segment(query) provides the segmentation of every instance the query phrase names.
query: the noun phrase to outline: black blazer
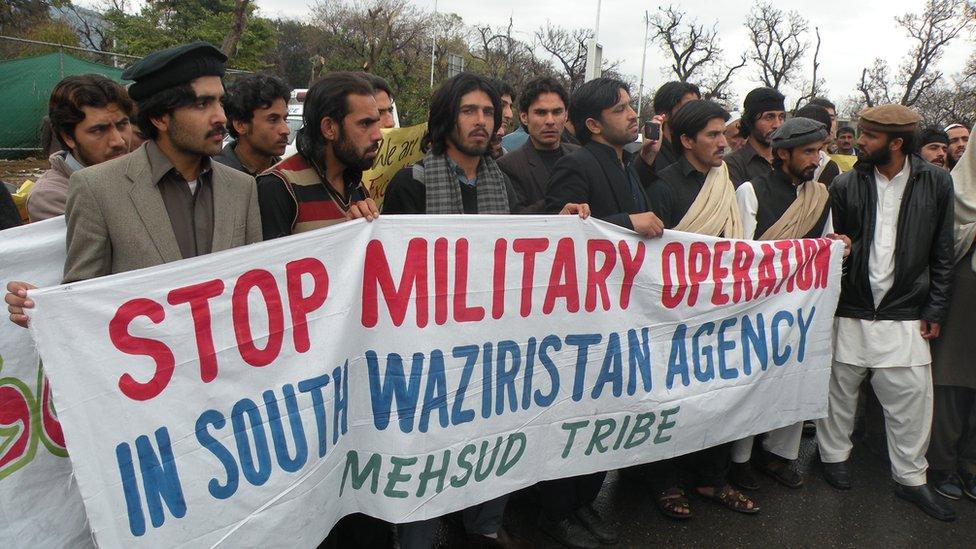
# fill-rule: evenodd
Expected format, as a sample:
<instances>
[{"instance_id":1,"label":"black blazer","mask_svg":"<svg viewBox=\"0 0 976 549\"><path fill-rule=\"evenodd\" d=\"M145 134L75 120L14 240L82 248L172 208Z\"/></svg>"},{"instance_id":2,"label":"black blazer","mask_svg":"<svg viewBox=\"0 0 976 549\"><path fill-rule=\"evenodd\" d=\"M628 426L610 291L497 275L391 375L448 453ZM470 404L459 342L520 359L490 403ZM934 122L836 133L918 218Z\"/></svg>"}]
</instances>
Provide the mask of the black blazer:
<instances>
[{"instance_id":1,"label":"black blazer","mask_svg":"<svg viewBox=\"0 0 976 549\"><path fill-rule=\"evenodd\" d=\"M611 147L591 141L579 150L560 159L556 164L547 184L545 209L547 213L558 213L566 203L589 203L592 216L611 223L633 230L629 215L649 211L650 202L641 184L637 186L649 208L640 209L636 207L624 169L629 170L635 179L639 180L634 170L633 162L637 155L624 154L625 167L619 165L615 152Z\"/></svg>"},{"instance_id":2,"label":"black blazer","mask_svg":"<svg viewBox=\"0 0 976 549\"><path fill-rule=\"evenodd\" d=\"M545 213L545 205L546 189L550 173L529 138L521 147L506 154L496 161L501 170L509 177L521 200L519 204L513 208L513 213L536 214ZM562 142L561 146L564 157L578 150L580 146Z\"/></svg>"}]
</instances>

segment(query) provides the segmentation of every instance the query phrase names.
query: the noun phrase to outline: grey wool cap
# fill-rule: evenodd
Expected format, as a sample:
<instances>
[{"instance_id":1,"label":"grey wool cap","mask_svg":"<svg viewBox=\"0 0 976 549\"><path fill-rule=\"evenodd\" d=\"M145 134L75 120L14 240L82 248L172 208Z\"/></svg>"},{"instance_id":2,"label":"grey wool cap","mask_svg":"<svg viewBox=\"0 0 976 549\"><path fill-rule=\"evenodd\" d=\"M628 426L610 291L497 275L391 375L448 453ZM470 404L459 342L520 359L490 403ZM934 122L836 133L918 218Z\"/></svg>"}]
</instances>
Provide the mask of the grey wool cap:
<instances>
[{"instance_id":1,"label":"grey wool cap","mask_svg":"<svg viewBox=\"0 0 976 549\"><path fill-rule=\"evenodd\" d=\"M823 123L810 119L801 117L795 117L786 121L772 134L771 139L772 148L779 149L789 149L826 139L827 135L827 130Z\"/></svg>"}]
</instances>

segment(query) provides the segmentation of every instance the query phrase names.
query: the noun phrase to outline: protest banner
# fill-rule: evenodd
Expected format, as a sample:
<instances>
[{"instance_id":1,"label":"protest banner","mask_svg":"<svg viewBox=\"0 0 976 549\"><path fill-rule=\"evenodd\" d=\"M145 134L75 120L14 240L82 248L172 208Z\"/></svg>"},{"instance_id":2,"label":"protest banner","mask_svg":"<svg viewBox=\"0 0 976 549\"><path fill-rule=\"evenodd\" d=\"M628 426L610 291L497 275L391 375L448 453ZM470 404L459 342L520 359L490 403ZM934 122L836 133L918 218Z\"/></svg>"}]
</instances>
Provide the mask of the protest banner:
<instances>
[{"instance_id":1,"label":"protest banner","mask_svg":"<svg viewBox=\"0 0 976 549\"><path fill-rule=\"evenodd\" d=\"M399 170L422 159L424 155L420 147L420 142L427 128L427 123L417 125L404 128L382 129L383 140L372 168L364 172L362 180L378 207L382 207L383 199L388 183Z\"/></svg>"},{"instance_id":2,"label":"protest banner","mask_svg":"<svg viewBox=\"0 0 976 549\"><path fill-rule=\"evenodd\" d=\"M51 381L75 472L96 540L102 547L157 546L315 546L341 516L358 511L393 522L417 521L455 511L543 480L623 467L683 454L825 414L833 315L839 293L841 244L825 239L761 242L724 240L670 231L651 241L607 223L568 216L385 216L370 224L363 220L148 269L33 291L32 331Z\"/></svg>"},{"instance_id":3,"label":"protest banner","mask_svg":"<svg viewBox=\"0 0 976 549\"><path fill-rule=\"evenodd\" d=\"M5 315L0 321L0 547L92 547L81 497L72 475L60 424L52 406L49 387L41 369L39 359L28 331L9 322ZM28 281L43 286L59 284L65 255L65 224L63 216L45 221L0 232L0 287L12 280Z\"/></svg>"}]
</instances>

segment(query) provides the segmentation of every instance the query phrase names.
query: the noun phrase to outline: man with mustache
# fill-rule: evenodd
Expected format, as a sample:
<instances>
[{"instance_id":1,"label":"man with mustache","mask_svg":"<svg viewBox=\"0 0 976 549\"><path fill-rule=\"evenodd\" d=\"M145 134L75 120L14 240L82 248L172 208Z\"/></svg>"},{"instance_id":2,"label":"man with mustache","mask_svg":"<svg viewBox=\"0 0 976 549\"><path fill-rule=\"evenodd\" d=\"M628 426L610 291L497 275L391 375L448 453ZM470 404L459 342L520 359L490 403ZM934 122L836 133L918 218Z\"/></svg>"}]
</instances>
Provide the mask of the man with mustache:
<instances>
[{"instance_id":1,"label":"man with mustache","mask_svg":"<svg viewBox=\"0 0 976 549\"><path fill-rule=\"evenodd\" d=\"M736 189L736 197L743 226L743 237L747 239L770 240L829 237L844 240L841 236L833 235L827 187L814 179L821 162L822 149L828 137L826 125L818 121L798 116L787 121L772 134L773 171L767 175L745 182ZM799 453L803 422L771 431L763 441L762 472L789 488L799 488L804 482L794 465ZM731 481L741 488L750 490L759 489L759 483L750 464L754 436L733 443Z\"/></svg>"},{"instance_id":2,"label":"man with mustache","mask_svg":"<svg viewBox=\"0 0 976 549\"><path fill-rule=\"evenodd\" d=\"M360 74L349 72L336 72L325 75L308 90L303 111L303 126L296 139L297 153L280 161L257 179L264 239L271 239L338 224L350 219L365 218L370 221L378 217L378 211L362 181L362 172L370 168L377 155L382 137L380 130L380 114L371 84Z\"/></svg>"},{"instance_id":3,"label":"man with mustache","mask_svg":"<svg viewBox=\"0 0 976 549\"><path fill-rule=\"evenodd\" d=\"M762 87L749 92L744 101L744 107L740 123L740 135L748 140L739 150L728 155L725 159L733 184L737 186L746 181L756 179L772 171L772 161L773 157L770 143L771 135L785 121L786 117L783 94L774 89Z\"/></svg>"},{"instance_id":4,"label":"man with mustache","mask_svg":"<svg viewBox=\"0 0 976 549\"><path fill-rule=\"evenodd\" d=\"M66 283L154 266L261 241L261 224L254 178L210 160L220 151L226 120L221 103L226 56L207 42L196 42L153 53L123 71L123 78L134 81L128 94L137 104L137 124L148 140L132 153L72 173L65 212L67 224L67 252L62 280ZM33 286L22 282L8 282L6 298L11 321L26 327L27 319L22 309L34 306L25 293Z\"/></svg>"},{"instance_id":5,"label":"man with mustache","mask_svg":"<svg viewBox=\"0 0 976 549\"><path fill-rule=\"evenodd\" d=\"M519 199L510 182L490 154L491 139L503 119L503 102L498 87L483 77L469 73L462 73L445 81L434 93L431 99L427 130L420 144L426 156L415 165L403 168L391 180L384 195L383 214L511 214ZM468 547L513 547L522 545L501 526L508 495L462 510L463 523L468 536ZM430 548L433 544L438 524L437 518L397 525L400 548L405 549ZM585 204L566 204L560 213L587 216L589 211Z\"/></svg>"},{"instance_id":6,"label":"man with mustache","mask_svg":"<svg viewBox=\"0 0 976 549\"><path fill-rule=\"evenodd\" d=\"M214 160L255 177L276 163L287 147L290 130L286 122L290 89L280 78L264 74L255 74L242 77L229 86L222 101L227 119L227 132L235 139L227 144Z\"/></svg>"},{"instance_id":7,"label":"man with mustache","mask_svg":"<svg viewBox=\"0 0 976 549\"><path fill-rule=\"evenodd\" d=\"M947 160L947 168L951 170L958 163L967 147L970 135L970 130L965 125L958 123L953 123L946 127L945 130L949 138L949 142Z\"/></svg>"},{"instance_id":8,"label":"man with mustache","mask_svg":"<svg viewBox=\"0 0 976 549\"><path fill-rule=\"evenodd\" d=\"M724 160L727 143L724 131L730 114L717 103L706 100L693 100L679 108L671 119L672 143L679 160L661 172L650 193L652 206L666 228L717 237L742 238L743 229L735 199L735 192ZM651 465L657 505L664 515L680 520L692 517L692 510L679 481L679 475L701 496L714 501L735 512L754 514L760 511L758 503L734 488L728 481L731 445L724 444Z\"/></svg>"},{"instance_id":9,"label":"man with mustache","mask_svg":"<svg viewBox=\"0 0 976 549\"><path fill-rule=\"evenodd\" d=\"M947 169L947 155L949 138L945 131L938 127L932 126L924 128L920 133L917 153L923 160L941 168Z\"/></svg>"},{"instance_id":10,"label":"man with mustache","mask_svg":"<svg viewBox=\"0 0 976 549\"><path fill-rule=\"evenodd\" d=\"M933 417L933 384L929 341L938 338L948 313L954 258L953 209L953 183L949 173L913 156L919 115L905 106L889 104L866 109L860 113L859 161L854 169L837 177L829 189L835 231L851 237L851 251L845 262L834 330L834 353L828 396L828 416L817 421L817 440L826 481L840 491L852 488L848 459L852 448L851 439L860 386L870 372L870 381L884 410L886 435L896 495L918 506L924 512L941 521L955 520L955 510L940 500L926 483L928 463L926 457Z\"/></svg>"},{"instance_id":11,"label":"man with mustache","mask_svg":"<svg viewBox=\"0 0 976 549\"><path fill-rule=\"evenodd\" d=\"M64 214L70 175L76 171L128 153L132 144L133 132L130 122L134 112L134 103L121 85L101 75L89 74L65 77L53 89L49 102L49 116L51 127L66 148L49 155L50 168L38 178L28 197L27 208L30 221L35 222Z\"/></svg>"},{"instance_id":12,"label":"man with mustache","mask_svg":"<svg viewBox=\"0 0 976 549\"><path fill-rule=\"evenodd\" d=\"M838 130L837 137L837 154L846 155L850 155L857 156L857 149L854 147L855 135L854 129L848 126L843 126Z\"/></svg>"}]
</instances>

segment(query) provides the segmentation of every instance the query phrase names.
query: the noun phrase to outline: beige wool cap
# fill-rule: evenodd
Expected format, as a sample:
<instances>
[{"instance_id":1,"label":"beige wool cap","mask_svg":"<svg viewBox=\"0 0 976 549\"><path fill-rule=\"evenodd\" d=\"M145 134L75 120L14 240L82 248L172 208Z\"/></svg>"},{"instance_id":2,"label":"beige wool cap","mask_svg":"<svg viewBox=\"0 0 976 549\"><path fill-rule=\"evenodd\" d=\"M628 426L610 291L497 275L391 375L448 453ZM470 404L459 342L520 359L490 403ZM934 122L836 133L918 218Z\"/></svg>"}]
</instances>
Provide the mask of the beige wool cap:
<instances>
[{"instance_id":1,"label":"beige wool cap","mask_svg":"<svg viewBox=\"0 0 976 549\"><path fill-rule=\"evenodd\" d=\"M858 123L863 129L888 133L898 133L915 131L921 121L921 116L910 108L896 104L886 104L865 109L859 113L859 119Z\"/></svg>"}]
</instances>

